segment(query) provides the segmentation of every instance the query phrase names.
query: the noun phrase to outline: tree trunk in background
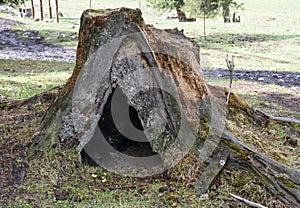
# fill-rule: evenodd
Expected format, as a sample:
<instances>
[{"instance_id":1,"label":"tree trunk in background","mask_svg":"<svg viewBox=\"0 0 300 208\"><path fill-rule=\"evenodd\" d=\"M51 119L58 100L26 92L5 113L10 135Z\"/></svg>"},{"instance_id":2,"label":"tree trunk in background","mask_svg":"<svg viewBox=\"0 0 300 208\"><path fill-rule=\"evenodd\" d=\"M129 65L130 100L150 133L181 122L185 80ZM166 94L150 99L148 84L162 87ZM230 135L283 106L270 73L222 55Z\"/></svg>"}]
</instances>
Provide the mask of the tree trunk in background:
<instances>
[{"instance_id":1,"label":"tree trunk in background","mask_svg":"<svg viewBox=\"0 0 300 208\"><path fill-rule=\"evenodd\" d=\"M59 9L58 0L55 0L56 10L56 15L57 23L59 23Z\"/></svg>"},{"instance_id":2,"label":"tree trunk in background","mask_svg":"<svg viewBox=\"0 0 300 208\"><path fill-rule=\"evenodd\" d=\"M51 0L48 0L49 12L49 18L52 19L52 11Z\"/></svg>"},{"instance_id":3,"label":"tree trunk in background","mask_svg":"<svg viewBox=\"0 0 300 208\"><path fill-rule=\"evenodd\" d=\"M41 19L42 21L44 17L43 12L43 2L44 1L40 0L40 13Z\"/></svg>"},{"instance_id":4,"label":"tree trunk in background","mask_svg":"<svg viewBox=\"0 0 300 208\"><path fill-rule=\"evenodd\" d=\"M205 12L203 18L203 22L204 36L205 41L206 39L206 17Z\"/></svg>"},{"instance_id":5,"label":"tree trunk in background","mask_svg":"<svg viewBox=\"0 0 300 208\"><path fill-rule=\"evenodd\" d=\"M196 141L200 159L210 164L200 179L198 185L206 188L199 190L199 194L205 193L214 179L220 172L225 165L243 167L260 176L269 190L273 194L291 207L300 207L300 174L298 170L292 169L265 156L246 146L230 132L225 128L226 102L226 94L222 90L211 87L206 84L200 68L200 58L199 47L196 42L186 37L176 29L172 30L160 30L144 24L140 11L123 8L112 10L87 10L82 14L77 53L76 65L72 75L45 116L39 133L31 150L46 151L51 148L59 146L63 148L76 148L80 151L87 148L93 148L93 143L98 127L109 144L122 153L144 156L157 153L162 158L168 158L167 163L177 163ZM232 95L229 104L229 108L238 110L254 121L270 121L269 117L262 115L251 109L236 96ZM132 136L140 134L145 140L134 142L124 139L116 130L120 130L124 134L131 134L125 131L131 127L124 125L131 122L139 130ZM108 161L102 161L108 166L115 166L129 162L118 157ZM116 128L118 122L112 118L123 118L123 114L130 113L130 120L120 121L120 125Z\"/></svg>"},{"instance_id":6,"label":"tree trunk in background","mask_svg":"<svg viewBox=\"0 0 300 208\"><path fill-rule=\"evenodd\" d=\"M35 19L35 10L33 0L31 0L32 16L32 19Z\"/></svg>"},{"instance_id":7,"label":"tree trunk in background","mask_svg":"<svg viewBox=\"0 0 300 208\"><path fill-rule=\"evenodd\" d=\"M222 5L222 11L223 9L222 14L224 21L224 23L229 23L231 22L230 18L231 20L230 15L230 9L229 5L225 4Z\"/></svg>"}]
</instances>

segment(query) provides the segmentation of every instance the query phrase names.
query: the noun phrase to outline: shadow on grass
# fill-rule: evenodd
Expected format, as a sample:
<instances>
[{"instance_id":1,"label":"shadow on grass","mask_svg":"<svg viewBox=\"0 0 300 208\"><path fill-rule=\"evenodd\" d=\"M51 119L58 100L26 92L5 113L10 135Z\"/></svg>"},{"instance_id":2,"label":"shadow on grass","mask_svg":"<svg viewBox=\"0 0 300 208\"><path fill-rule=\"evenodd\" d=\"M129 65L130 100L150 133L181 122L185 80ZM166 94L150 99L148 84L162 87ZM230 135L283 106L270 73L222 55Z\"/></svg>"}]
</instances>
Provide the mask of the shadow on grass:
<instances>
[{"instance_id":1,"label":"shadow on grass","mask_svg":"<svg viewBox=\"0 0 300 208\"><path fill-rule=\"evenodd\" d=\"M291 111L288 116L296 117L298 119L300 118L299 103L299 97L295 96L291 94L277 93L271 93L265 92L260 95L260 99L264 100L271 103L276 103L286 109L288 109Z\"/></svg>"},{"instance_id":2,"label":"shadow on grass","mask_svg":"<svg viewBox=\"0 0 300 208\"><path fill-rule=\"evenodd\" d=\"M289 39L296 38L300 37L300 35L279 35L259 34L240 34L224 33L226 34L218 33L217 33L207 36L205 40L204 37L197 38L197 42L199 42L201 46L207 46L211 44L217 44L235 46L239 46L246 43L262 42L267 41L275 41Z\"/></svg>"},{"instance_id":3,"label":"shadow on grass","mask_svg":"<svg viewBox=\"0 0 300 208\"><path fill-rule=\"evenodd\" d=\"M257 109L273 116L288 117L294 118L296 119L300 119L300 113L298 108L298 104L300 100L300 98L296 96L291 94L267 92L263 92L258 95L253 94L241 95L241 96L248 104L256 109Z\"/></svg>"},{"instance_id":4,"label":"shadow on grass","mask_svg":"<svg viewBox=\"0 0 300 208\"><path fill-rule=\"evenodd\" d=\"M74 63L62 62L55 62L31 60L16 60L4 59L0 59L0 72L2 76L6 75L4 76L21 75L17 73L23 73L27 72L31 73L42 72L59 72L63 71L72 73L75 64Z\"/></svg>"}]
</instances>

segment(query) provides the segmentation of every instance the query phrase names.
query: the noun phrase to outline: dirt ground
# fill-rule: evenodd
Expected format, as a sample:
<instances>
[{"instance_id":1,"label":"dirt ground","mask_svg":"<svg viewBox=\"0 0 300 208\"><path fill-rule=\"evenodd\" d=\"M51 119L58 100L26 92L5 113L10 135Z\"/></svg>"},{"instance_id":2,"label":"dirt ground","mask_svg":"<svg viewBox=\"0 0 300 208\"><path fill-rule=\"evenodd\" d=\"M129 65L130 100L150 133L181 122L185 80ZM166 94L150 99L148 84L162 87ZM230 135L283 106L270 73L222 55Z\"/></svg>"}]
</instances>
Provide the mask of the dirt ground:
<instances>
[{"instance_id":1,"label":"dirt ground","mask_svg":"<svg viewBox=\"0 0 300 208\"><path fill-rule=\"evenodd\" d=\"M0 103L0 143L0 205L5 207L7 200L12 200L18 195L22 194L18 187L22 184L26 174L26 170L29 166L27 151L32 141L33 135L37 129L46 109L50 106L53 100L50 94L45 93L41 95L32 102L15 105L12 107L7 108L5 103ZM75 51L62 47L49 44L35 31L14 31L10 28L17 24L22 24L19 22L0 18L0 59L27 59L51 61L58 61L75 62ZM290 112L299 112L299 108L300 96L298 92L300 88L300 73L263 72L259 71L243 70L238 70L235 75L235 79L247 80L254 84L245 83L235 84L235 87L249 93L257 91L262 86L256 83L259 82L265 84L273 84L293 89L294 93L285 93L263 92L257 97L264 103L275 103L285 109L289 110L284 116L293 116ZM204 70L205 76L228 78L228 73L222 69L218 69L214 71ZM257 106L263 108L274 108L274 106ZM300 119L299 114L294 117Z\"/></svg>"},{"instance_id":2,"label":"dirt ground","mask_svg":"<svg viewBox=\"0 0 300 208\"><path fill-rule=\"evenodd\" d=\"M6 202L13 199L20 194L19 190L19 186L23 183L26 176L26 171L29 165L28 160L28 149L32 142L33 136L37 129L46 110L52 102L53 98L50 94L46 93L25 102L18 102L10 103L9 107L6 107L6 104L0 103L0 169L0 206L5 207Z\"/></svg>"},{"instance_id":3,"label":"dirt ground","mask_svg":"<svg viewBox=\"0 0 300 208\"><path fill-rule=\"evenodd\" d=\"M67 48L50 44L45 41L44 38L40 37L37 31L31 30L11 30L11 27L21 23L16 21L0 18L0 59L20 59L24 60L28 59L33 60L52 61L56 61L75 62L75 51Z\"/></svg>"},{"instance_id":4,"label":"dirt ground","mask_svg":"<svg viewBox=\"0 0 300 208\"><path fill-rule=\"evenodd\" d=\"M294 89L295 90L300 90L300 72L284 72L268 71L256 70L241 69L237 70L234 70L233 79L242 80L253 82L257 82L267 84L272 84L285 87ZM203 69L204 74L209 77L228 78L229 78L229 70L221 69Z\"/></svg>"}]
</instances>

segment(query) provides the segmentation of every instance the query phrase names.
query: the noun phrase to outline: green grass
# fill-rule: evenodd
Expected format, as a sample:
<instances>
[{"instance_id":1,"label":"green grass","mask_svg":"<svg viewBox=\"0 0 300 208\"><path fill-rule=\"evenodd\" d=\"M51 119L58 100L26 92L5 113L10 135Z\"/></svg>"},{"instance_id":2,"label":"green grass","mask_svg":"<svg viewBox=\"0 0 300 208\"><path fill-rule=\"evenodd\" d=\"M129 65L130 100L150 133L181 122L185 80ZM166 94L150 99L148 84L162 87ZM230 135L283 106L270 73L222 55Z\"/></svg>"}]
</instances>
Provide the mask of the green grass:
<instances>
[{"instance_id":1,"label":"green grass","mask_svg":"<svg viewBox=\"0 0 300 208\"><path fill-rule=\"evenodd\" d=\"M179 207L210 207L213 203L215 207L232 207L241 205L240 203L230 200L229 193L236 193L243 196L251 196L253 201L259 201L264 204L273 205L281 205L281 203L275 200L263 187L260 179L243 170L226 170L222 177L223 185L213 185L212 190L209 194L209 199L201 200L196 194L193 185L195 182L197 171L203 169L203 165L195 160L195 157L188 156L181 163L170 170L170 180L165 180L158 176L146 178L133 178L122 176L107 172L99 167L95 167L83 166L77 163L78 160L76 152L68 150L69 151L52 151L45 154L36 156L31 160L29 172L27 177L33 180L26 180L26 183L21 188L23 192L27 197L18 197L11 205L18 206L67 207L71 206L76 207ZM169 186L172 190L163 193L159 192L159 188ZM98 178L92 178L91 174L96 174Z\"/></svg>"},{"instance_id":2,"label":"green grass","mask_svg":"<svg viewBox=\"0 0 300 208\"><path fill-rule=\"evenodd\" d=\"M242 169L224 169L221 176L213 184L209 193L209 198L202 200L196 195L194 188L195 183L206 166L195 154L189 154L169 171L169 179L163 179L161 175L145 178L135 178L117 175L106 171L100 167L83 166L80 162L80 156L74 149L66 150L58 148L45 152L41 152L31 156L29 161L16 157L11 159L29 167L24 183L17 188L22 192L11 201L7 201L7 207L196 207L243 207L242 203L232 200L229 194L233 193L252 201L271 207L285 207L266 190L260 178ZM261 151L289 165L297 165L297 156L299 151L295 148L286 148L283 143L287 135L293 132L279 125L271 125L269 129L264 129L254 125L249 120L245 122L246 118L237 114L238 118L236 123L232 122L228 124L247 144L255 146ZM17 146L31 143L32 136L36 131L41 118L36 117L37 107L41 113L50 103L39 102L26 106L21 106L1 117L1 121L10 121L0 126L4 142L13 141ZM172 191L161 193L158 188L169 186ZM34 115L16 122L16 118L23 118L30 113ZM96 173L96 178L90 177Z\"/></svg>"},{"instance_id":3,"label":"green grass","mask_svg":"<svg viewBox=\"0 0 300 208\"><path fill-rule=\"evenodd\" d=\"M169 207L173 206L192 207L234 207L243 205L230 199L229 193L235 193L255 202L260 202L271 207L282 207L280 203L272 198L262 187L261 181L242 170L225 170L222 179L223 183L219 186L214 185L207 200L200 200L193 191L193 185L195 181L191 181L189 177L193 179L198 177L187 174L198 168L203 168L194 161L185 161L171 170L173 177L170 181L143 179L137 179L122 177L109 173L105 176L107 182L91 179L91 174L96 173L99 177L104 176L104 172L101 168L87 167L75 162L79 160L77 152L72 151L62 151L60 152L51 152L31 158L26 182L21 188L25 196L19 196L9 205L17 207L94 207ZM300 1L296 0L281 1L283 0L265 1L257 0L245 1L245 10L240 12L242 22L238 24L224 24L221 17L207 20L207 27L208 36L205 41L202 36L203 30L202 19L197 19L198 22L180 23L176 20L167 20L160 18L164 11L157 11L147 6L146 0L142 0L142 10L145 22L159 28L175 28L184 29L186 35L194 38L201 46L201 67L215 67L226 68L225 57L227 53L235 55L236 68L242 68L260 70L287 71L300 71L300 20ZM63 85L72 72L74 64L70 63L56 62L0 60L0 99L16 100L29 97L56 86ZM27 24L15 27L22 30L35 29L49 42L66 46L76 49L77 41L67 40L60 40L57 36L58 31L68 34L77 34L79 27L79 18L83 10L88 8L89 1L65 0L60 2L60 10L64 15L59 24L52 21L35 22L28 19L14 18ZM260 93L267 92L273 93L294 94L291 90L273 85L263 85L242 81L233 83L233 90L255 107L262 105L270 114L286 111L276 103L266 103L262 100L257 99ZM276 133L261 133L241 132L250 128L243 128L235 124L230 124L234 130L242 135L241 137L255 143L254 138L258 135L262 138L267 138L268 134L277 138L284 138L287 131L282 131L276 126L269 130ZM104 0L93 0L92 8L111 8L124 6L134 8L139 6L139 0L116 1ZM291 165L297 158L284 158L284 152L289 150L283 147L280 140L274 141L272 146L264 140L257 146L272 152L272 148L276 146L276 152L284 151L278 158ZM125 186L137 182L137 188L108 190L96 190L95 187L121 185ZM175 191L162 194L157 190L163 185L168 185L176 187ZM61 185L59 189L68 193L68 199L56 199L57 185ZM207 81L213 84L228 87L228 79L219 79ZM253 85L253 90L246 89L245 85ZM242 87L234 88L239 82ZM45 9L46 19L48 19L47 9ZM10 17L1 13L0 17ZM31 126L27 131L33 131ZM47 5L47 1L45 0L43 5Z\"/></svg>"},{"instance_id":4,"label":"green grass","mask_svg":"<svg viewBox=\"0 0 300 208\"><path fill-rule=\"evenodd\" d=\"M227 53L235 55L236 68L243 68L260 70L281 71L300 71L300 32L299 28L300 22L300 14L297 9L300 8L300 1L296 0L280 1L282 0L266 1L255 0L249 1L238 0L245 3L245 10L238 13L241 17L241 23L236 23L224 24L221 17L207 20L207 40L203 40L203 20L198 18L196 22L179 23L177 19L168 20L160 18L165 11L157 11L148 6L147 0L128 0L126 1L92 0L92 8L111 8L122 7L138 8L140 2L145 22L159 28L175 28L184 29L186 35L195 38L202 47L202 57L205 61L201 63L203 67L211 67L226 68L224 60ZM30 29L34 28L40 31L40 33L49 42L67 46L72 48L76 48L78 42L70 40L60 40L56 37L58 32L63 32L67 34L77 34L79 27L79 19L83 11L89 7L89 1L64 0L59 2L59 9L64 15L59 24L49 21L35 22L32 20L24 20L28 25L17 26L18 29ZM45 6L44 10L46 19L48 18L48 10ZM46 6L48 1L44 0ZM29 2L26 7L30 7ZM75 25L75 29L70 27ZM38 9L35 13L39 14ZM21 20L19 17L15 19Z\"/></svg>"},{"instance_id":5,"label":"green grass","mask_svg":"<svg viewBox=\"0 0 300 208\"><path fill-rule=\"evenodd\" d=\"M199 40L200 45L202 45L202 57L204 61L202 59L202 66L207 67L226 68L225 61L226 54L235 55L235 60L236 68L259 70L276 71L281 71L300 72L300 60L299 58L300 44L297 45L298 41L300 43L300 36L288 36L284 37L280 36L281 40L277 40L276 36L271 36L271 40L262 41L262 40L250 42L239 40L238 35L234 34L232 35L228 34L222 36L227 39L219 40L219 35L209 36L207 41ZM255 34L252 38L256 38ZM261 37L269 37L264 35Z\"/></svg>"},{"instance_id":6,"label":"green grass","mask_svg":"<svg viewBox=\"0 0 300 208\"><path fill-rule=\"evenodd\" d=\"M70 76L72 72L74 65L73 63L55 62L47 62L24 60L17 60L0 60L0 99L4 99L9 101L22 99L31 97L37 94L58 86L63 85Z\"/></svg>"}]
</instances>

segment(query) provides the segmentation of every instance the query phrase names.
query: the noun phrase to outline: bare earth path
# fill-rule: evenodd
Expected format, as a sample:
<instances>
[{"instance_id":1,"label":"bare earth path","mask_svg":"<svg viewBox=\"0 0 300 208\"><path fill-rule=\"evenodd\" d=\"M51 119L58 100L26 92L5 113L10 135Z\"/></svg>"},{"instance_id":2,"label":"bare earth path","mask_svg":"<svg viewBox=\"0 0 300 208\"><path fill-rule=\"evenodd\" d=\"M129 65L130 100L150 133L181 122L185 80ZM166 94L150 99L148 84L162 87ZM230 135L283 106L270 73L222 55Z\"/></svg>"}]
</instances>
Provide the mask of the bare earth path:
<instances>
[{"instance_id":1,"label":"bare earth path","mask_svg":"<svg viewBox=\"0 0 300 208\"><path fill-rule=\"evenodd\" d=\"M285 87L287 87L295 89L300 90L300 72L278 72L272 71L254 70L240 69L234 71L234 75L233 78L236 79L249 81L254 82L259 82L267 84L273 84ZM222 78L229 78L229 71L225 69L203 69L204 74L209 77Z\"/></svg>"},{"instance_id":2,"label":"bare earth path","mask_svg":"<svg viewBox=\"0 0 300 208\"><path fill-rule=\"evenodd\" d=\"M46 42L43 38L39 36L38 32L33 30L27 30L23 31L19 30L11 30L11 27L18 24L23 24L13 20L11 20L0 18L0 59L19 59L26 60L24 59L47 61L54 61L75 62L75 51L64 47L58 46L53 45Z\"/></svg>"}]
</instances>

